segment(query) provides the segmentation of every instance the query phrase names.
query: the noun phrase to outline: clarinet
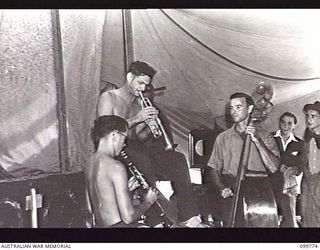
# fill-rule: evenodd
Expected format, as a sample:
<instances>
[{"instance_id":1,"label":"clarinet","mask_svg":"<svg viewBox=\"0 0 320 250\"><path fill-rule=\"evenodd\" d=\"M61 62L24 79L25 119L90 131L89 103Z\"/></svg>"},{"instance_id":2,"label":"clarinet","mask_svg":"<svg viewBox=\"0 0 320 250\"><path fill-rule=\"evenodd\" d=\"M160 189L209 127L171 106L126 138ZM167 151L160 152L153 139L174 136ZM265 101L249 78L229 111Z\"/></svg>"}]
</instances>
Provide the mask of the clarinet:
<instances>
[{"instance_id":1,"label":"clarinet","mask_svg":"<svg viewBox=\"0 0 320 250\"><path fill-rule=\"evenodd\" d=\"M133 175L144 190L148 189L150 186L145 179L142 174L136 167L132 161L131 162L127 154L123 149L120 153L121 157L125 160L129 170L131 173ZM161 219L161 224L162 224L164 228L169 228L173 227L173 223L166 215L164 210L162 206L157 199L154 204L156 205L154 206L153 206L159 214L159 216Z\"/></svg>"}]
</instances>

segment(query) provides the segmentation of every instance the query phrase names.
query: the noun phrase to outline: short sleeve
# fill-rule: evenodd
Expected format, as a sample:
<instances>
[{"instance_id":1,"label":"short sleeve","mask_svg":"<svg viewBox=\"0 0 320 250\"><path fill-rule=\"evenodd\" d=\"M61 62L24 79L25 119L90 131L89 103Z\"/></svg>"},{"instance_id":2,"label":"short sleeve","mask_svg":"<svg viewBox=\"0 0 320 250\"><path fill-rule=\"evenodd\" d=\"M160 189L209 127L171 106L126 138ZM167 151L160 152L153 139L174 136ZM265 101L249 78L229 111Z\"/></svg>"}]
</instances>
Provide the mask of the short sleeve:
<instances>
[{"instance_id":1,"label":"short sleeve","mask_svg":"<svg viewBox=\"0 0 320 250\"><path fill-rule=\"evenodd\" d=\"M265 137L263 141L266 147L275 155L279 158L280 158L280 154L275 140L273 135L271 133L265 132Z\"/></svg>"},{"instance_id":2,"label":"short sleeve","mask_svg":"<svg viewBox=\"0 0 320 250\"><path fill-rule=\"evenodd\" d=\"M212 153L208 162L208 166L218 171L220 173L223 167L223 147L222 138L222 134L220 134L216 139L214 144Z\"/></svg>"}]
</instances>

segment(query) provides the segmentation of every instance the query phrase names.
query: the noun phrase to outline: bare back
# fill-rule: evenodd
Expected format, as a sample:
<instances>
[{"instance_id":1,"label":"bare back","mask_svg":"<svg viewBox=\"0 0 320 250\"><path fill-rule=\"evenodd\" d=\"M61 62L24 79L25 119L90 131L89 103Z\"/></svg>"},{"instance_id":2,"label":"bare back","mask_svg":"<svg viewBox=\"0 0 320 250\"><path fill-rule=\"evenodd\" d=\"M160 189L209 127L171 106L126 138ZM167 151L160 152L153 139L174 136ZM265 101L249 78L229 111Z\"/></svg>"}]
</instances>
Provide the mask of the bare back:
<instances>
[{"instance_id":1,"label":"bare back","mask_svg":"<svg viewBox=\"0 0 320 250\"><path fill-rule=\"evenodd\" d=\"M117 223L121 221L121 215L119 209L119 203L116 197L117 197L116 191L115 182L124 182L123 185L125 185L124 189L128 188L127 187L127 176L125 171L121 171L124 166L119 162L110 157L104 155L94 154L90 160L90 162L86 171L86 182L90 199L90 201L95 218L96 226L99 227L107 227ZM124 177L119 181L119 176ZM129 196L129 191L127 191L127 195Z\"/></svg>"}]
</instances>

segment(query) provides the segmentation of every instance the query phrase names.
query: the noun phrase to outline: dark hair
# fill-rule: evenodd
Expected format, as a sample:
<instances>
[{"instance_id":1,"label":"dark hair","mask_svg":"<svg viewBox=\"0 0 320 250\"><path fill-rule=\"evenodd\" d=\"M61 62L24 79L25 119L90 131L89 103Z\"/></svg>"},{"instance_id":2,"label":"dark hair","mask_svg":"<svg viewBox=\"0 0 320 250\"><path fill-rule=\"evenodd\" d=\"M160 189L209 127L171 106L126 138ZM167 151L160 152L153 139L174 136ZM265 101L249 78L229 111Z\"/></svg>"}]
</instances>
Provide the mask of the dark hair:
<instances>
[{"instance_id":1,"label":"dark hair","mask_svg":"<svg viewBox=\"0 0 320 250\"><path fill-rule=\"evenodd\" d=\"M284 113L280 116L279 121L281 121L282 120L284 116L292 117L294 120L294 124L297 124L297 118L294 114L289 112L286 112Z\"/></svg>"},{"instance_id":2,"label":"dark hair","mask_svg":"<svg viewBox=\"0 0 320 250\"><path fill-rule=\"evenodd\" d=\"M313 110L318 112L320 115L320 102L318 101L314 102L316 103L310 104L306 104L303 108L303 112L306 114L309 110Z\"/></svg>"},{"instance_id":3,"label":"dark hair","mask_svg":"<svg viewBox=\"0 0 320 250\"><path fill-rule=\"evenodd\" d=\"M94 126L91 132L91 137L93 141L95 149L96 151L98 147L100 139L113 131L118 130L122 132L126 132L128 129L128 122L124 119L121 117L113 115L106 115L98 118L94 121Z\"/></svg>"},{"instance_id":4,"label":"dark hair","mask_svg":"<svg viewBox=\"0 0 320 250\"><path fill-rule=\"evenodd\" d=\"M156 72L150 65L144 62L140 61L136 61L132 63L131 63L128 70L128 74L130 72L135 75L138 76L142 75L146 75L150 77L152 79Z\"/></svg>"},{"instance_id":5,"label":"dark hair","mask_svg":"<svg viewBox=\"0 0 320 250\"><path fill-rule=\"evenodd\" d=\"M232 100L230 99L241 98L245 98L246 100L246 102L248 106L253 105L255 105L253 100L251 96L245 93L238 92L233 94L232 94L229 99Z\"/></svg>"}]
</instances>

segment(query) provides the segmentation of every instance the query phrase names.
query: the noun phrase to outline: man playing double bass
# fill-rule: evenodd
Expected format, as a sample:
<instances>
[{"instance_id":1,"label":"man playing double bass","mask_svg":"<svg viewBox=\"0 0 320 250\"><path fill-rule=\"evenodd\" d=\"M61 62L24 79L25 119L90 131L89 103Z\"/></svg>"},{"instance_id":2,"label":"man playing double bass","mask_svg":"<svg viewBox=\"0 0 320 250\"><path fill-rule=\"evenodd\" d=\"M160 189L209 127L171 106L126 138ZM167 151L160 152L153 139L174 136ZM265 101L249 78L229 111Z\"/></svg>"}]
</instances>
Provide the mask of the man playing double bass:
<instances>
[{"instance_id":1,"label":"man playing double bass","mask_svg":"<svg viewBox=\"0 0 320 250\"><path fill-rule=\"evenodd\" d=\"M244 93L236 93L230 96L230 113L234 123L232 127L218 135L214 144L213 151L208 163L210 170L210 177L212 181L217 187L220 193L221 207L221 218L225 224L228 221L232 204L232 200L231 198L234 194L236 179L238 169L246 135L249 134L252 143L249 154L247 168L248 170L264 172L269 171L273 173L277 171L279 163L279 153L274 139L272 135L266 131L253 125L249 124L250 115L254 107L254 102L251 96ZM238 224L239 228L245 225Z\"/></svg>"}]
</instances>

